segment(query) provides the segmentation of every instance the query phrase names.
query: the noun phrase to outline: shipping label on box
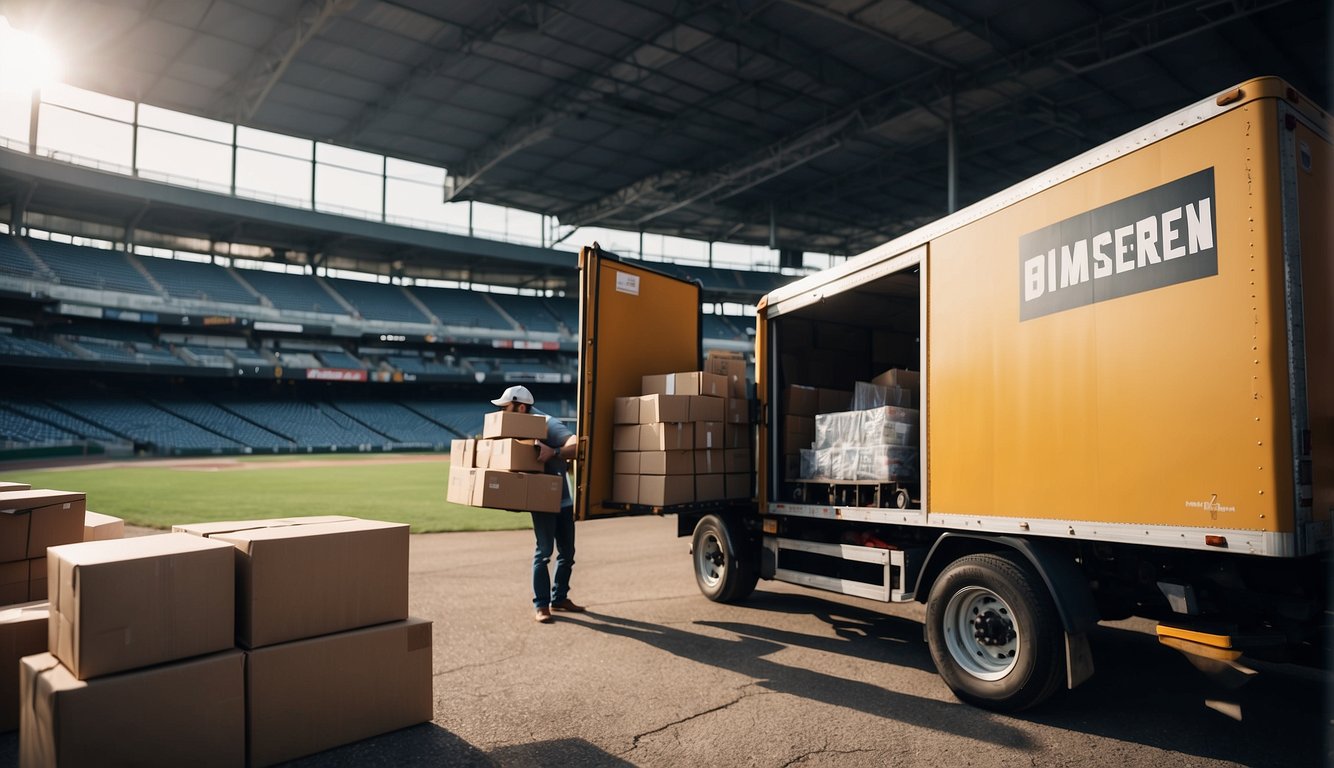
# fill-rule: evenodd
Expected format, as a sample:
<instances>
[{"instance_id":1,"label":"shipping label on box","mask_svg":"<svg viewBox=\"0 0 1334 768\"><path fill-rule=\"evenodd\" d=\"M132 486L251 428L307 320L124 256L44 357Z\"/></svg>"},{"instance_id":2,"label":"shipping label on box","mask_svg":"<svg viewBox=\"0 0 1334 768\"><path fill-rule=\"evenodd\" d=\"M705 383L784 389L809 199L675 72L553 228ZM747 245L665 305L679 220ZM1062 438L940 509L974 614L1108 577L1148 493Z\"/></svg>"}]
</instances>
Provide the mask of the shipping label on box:
<instances>
[{"instance_id":1,"label":"shipping label on box","mask_svg":"<svg viewBox=\"0 0 1334 768\"><path fill-rule=\"evenodd\" d=\"M471 506L476 468L460 466L451 466L449 473L446 500L452 503Z\"/></svg>"},{"instance_id":2,"label":"shipping label on box","mask_svg":"<svg viewBox=\"0 0 1334 768\"><path fill-rule=\"evenodd\" d=\"M613 474L611 502L634 504L639 504L639 475L635 474Z\"/></svg>"},{"instance_id":3,"label":"shipping label on box","mask_svg":"<svg viewBox=\"0 0 1334 768\"><path fill-rule=\"evenodd\" d=\"M614 401L613 424L636 424L640 423L639 411L640 407L640 399L637 395L627 397L616 397Z\"/></svg>"},{"instance_id":4,"label":"shipping label on box","mask_svg":"<svg viewBox=\"0 0 1334 768\"><path fill-rule=\"evenodd\" d=\"M786 416L814 416L819 410L819 391L815 387L800 385L790 385L783 390L783 411Z\"/></svg>"},{"instance_id":5,"label":"shipping label on box","mask_svg":"<svg viewBox=\"0 0 1334 768\"><path fill-rule=\"evenodd\" d=\"M721 474L701 474L695 476L695 501L713 501L725 498L725 476Z\"/></svg>"},{"instance_id":6,"label":"shipping label on box","mask_svg":"<svg viewBox=\"0 0 1334 768\"><path fill-rule=\"evenodd\" d=\"M522 510L527 500L527 482L522 474L503 470L479 469L474 476L472 506L511 510Z\"/></svg>"},{"instance_id":7,"label":"shipping label on box","mask_svg":"<svg viewBox=\"0 0 1334 768\"><path fill-rule=\"evenodd\" d=\"M86 510L84 517L84 530L83 541L93 541L119 539L124 537L124 521L119 518Z\"/></svg>"},{"instance_id":8,"label":"shipping label on box","mask_svg":"<svg viewBox=\"0 0 1334 768\"><path fill-rule=\"evenodd\" d=\"M637 451L613 451L613 474L640 474L640 459L641 453Z\"/></svg>"},{"instance_id":9,"label":"shipping label on box","mask_svg":"<svg viewBox=\"0 0 1334 768\"><path fill-rule=\"evenodd\" d=\"M20 668L20 766L187 766L201 768L245 765L246 753L246 727L245 654L232 648L219 653L81 682L49 652L23 658Z\"/></svg>"},{"instance_id":10,"label":"shipping label on box","mask_svg":"<svg viewBox=\"0 0 1334 768\"><path fill-rule=\"evenodd\" d=\"M697 449L722 449L724 445L724 437L725 425L721 422L696 422L694 426L695 430L695 438L693 447Z\"/></svg>"},{"instance_id":11,"label":"shipping label on box","mask_svg":"<svg viewBox=\"0 0 1334 768\"><path fill-rule=\"evenodd\" d=\"M746 424L750 423L750 401L745 399L733 398L728 398L726 401L725 421L730 424Z\"/></svg>"},{"instance_id":12,"label":"shipping label on box","mask_svg":"<svg viewBox=\"0 0 1334 768\"><path fill-rule=\"evenodd\" d=\"M0 734L19 728L19 662L22 657L47 652L49 604L45 600L18 604L0 609Z\"/></svg>"},{"instance_id":13,"label":"shipping label on box","mask_svg":"<svg viewBox=\"0 0 1334 768\"><path fill-rule=\"evenodd\" d=\"M685 422L690 421L690 397L686 395L672 395L652 394L639 397L639 424L647 424L665 422Z\"/></svg>"},{"instance_id":14,"label":"shipping label on box","mask_svg":"<svg viewBox=\"0 0 1334 768\"><path fill-rule=\"evenodd\" d=\"M227 542L181 533L62 545L48 549L48 590L51 606L49 649L78 679L86 679L232 648L234 642L236 573L235 554ZM284 596L295 601L304 600L309 584L304 577L296 595Z\"/></svg>"},{"instance_id":15,"label":"shipping label on box","mask_svg":"<svg viewBox=\"0 0 1334 768\"><path fill-rule=\"evenodd\" d=\"M670 451L649 451L640 453L640 474L649 475L673 475L694 474L694 452L689 450L672 450Z\"/></svg>"},{"instance_id":16,"label":"shipping label on box","mask_svg":"<svg viewBox=\"0 0 1334 768\"><path fill-rule=\"evenodd\" d=\"M516 471L541 472L545 467L538 461L539 449L536 440L506 439L491 440L490 457L488 461L488 468Z\"/></svg>"},{"instance_id":17,"label":"shipping label on box","mask_svg":"<svg viewBox=\"0 0 1334 768\"><path fill-rule=\"evenodd\" d=\"M694 432L694 425L690 423L658 423L640 425L640 437L639 450L646 451L676 450L693 448Z\"/></svg>"},{"instance_id":18,"label":"shipping label on box","mask_svg":"<svg viewBox=\"0 0 1334 768\"><path fill-rule=\"evenodd\" d=\"M726 401L722 398L704 395L698 395L689 397L690 407L690 422L722 422L726 414Z\"/></svg>"},{"instance_id":19,"label":"shipping label on box","mask_svg":"<svg viewBox=\"0 0 1334 768\"><path fill-rule=\"evenodd\" d=\"M563 476L541 473L524 474L527 486L525 503L521 509L532 512L559 513L562 500L562 489L564 481Z\"/></svg>"},{"instance_id":20,"label":"shipping label on box","mask_svg":"<svg viewBox=\"0 0 1334 768\"><path fill-rule=\"evenodd\" d=\"M724 459L722 450L695 450L694 455L695 459L694 464L695 474L707 474L722 473L724 469Z\"/></svg>"},{"instance_id":21,"label":"shipping label on box","mask_svg":"<svg viewBox=\"0 0 1334 768\"><path fill-rule=\"evenodd\" d=\"M613 451L639 451L641 425L618 425L613 427Z\"/></svg>"},{"instance_id":22,"label":"shipping label on box","mask_svg":"<svg viewBox=\"0 0 1334 768\"><path fill-rule=\"evenodd\" d=\"M450 463L452 467L460 467L469 468L477 466L476 461L476 440L470 439L456 439L451 441Z\"/></svg>"},{"instance_id":23,"label":"shipping label on box","mask_svg":"<svg viewBox=\"0 0 1334 768\"><path fill-rule=\"evenodd\" d=\"M640 478L639 503L652 506L670 506L694 502L694 475L642 475Z\"/></svg>"},{"instance_id":24,"label":"shipping label on box","mask_svg":"<svg viewBox=\"0 0 1334 768\"><path fill-rule=\"evenodd\" d=\"M545 417L540 415L501 411L492 411L484 416L483 438L492 438L545 439L547 435L547 422Z\"/></svg>"},{"instance_id":25,"label":"shipping label on box","mask_svg":"<svg viewBox=\"0 0 1334 768\"><path fill-rule=\"evenodd\" d=\"M740 449L728 449L723 452L724 471L728 473L748 473L752 471L751 453L749 449L742 448Z\"/></svg>"},{"instance_id":26,"label":"shipping label on box","mask_svg":"<svg viewBox=\"0 0 1334 768\"><path fill-rule=\"evenodd\" d=\"M433 719L431 622L412 618L404 621L283 644L246 652L245 687L247 693L246 728L249 766L269 766Z\"/></svg>"},{"instance_id":27,"label":"shipping label on box","mask_svg":"<svg viewBox=\"0 0 1334 768\"><path fill-rule=\"evenodd\" d=\"M752 475L748 473L729 473L725 475L725 498L730 499L752 498Z\"/></svg>"},{"instance_id":28,"label":"shipping label on box","mask_svg":"<svg viewBox=\"0 0 1334 768\"><path fill-rule=\"evenodd\" d=\"M230 543L236 550L235 562L237 587L236 638L239 646L251 648L407 618L409 525L369 520L355 520L345 522L257 529L217 535L208 540Z\"/></svg>"}]
</instances>

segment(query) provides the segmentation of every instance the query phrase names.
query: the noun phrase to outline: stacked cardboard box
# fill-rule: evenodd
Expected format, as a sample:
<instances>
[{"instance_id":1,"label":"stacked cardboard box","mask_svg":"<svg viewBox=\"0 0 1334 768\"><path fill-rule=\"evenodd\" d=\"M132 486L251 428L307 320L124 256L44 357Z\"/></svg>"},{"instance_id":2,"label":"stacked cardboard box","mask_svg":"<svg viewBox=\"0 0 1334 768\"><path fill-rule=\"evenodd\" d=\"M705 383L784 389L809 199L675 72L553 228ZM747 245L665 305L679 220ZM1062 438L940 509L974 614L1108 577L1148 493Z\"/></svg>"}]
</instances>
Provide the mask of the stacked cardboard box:
<instances>
[{"instance_id":1,"label":"stacked cardboard box","mask_svg":"<svg viewBox=\"0 0 1334 768\"><path fill-rule=\"evenodd\" d=\"M546 418L538 415L498 411L486 414L482 440L456 440L452 442L447 500L463 505L520 511L559 512L562 495L562 477L545 473L542 464L538 462L539 442L547 436Z\"/></svg>"},{"instance_id":2,"label":"stacked cardboard box","mask_svg":"<svg viewBox=\"0 0 1334 768\"><path fill-rule=\"evenodd\" d=\"M19 679L20 659L25 656L45 652L47 647L49 603L45 600L18 604L0 608L0 734L19 728Z\"/></svg>"},{"instance_id":3,"label":"stacked cardboard box","mask_svg":"<svg viewBox=\"0 0 1334 768\"><path fill-rule=\"evenodd\" d=\"M408 525L348 518L323 517L176 526L177 530L233 547L235 558L237 642L245 651L245 742L250 766L271 765L425 721L432 718L431 622L408 617Z\"/></svg>"},{"instance_id":4,"label":"stacked cardboard box","mask_svg":"<svg viewBox=\"0 0 1334 768\"><path fill-rule=\"evenodd\" d=\"M124 521L120 518L91 511L85 511L83 541L94 541L119 539L124 537Z\"/></svg>"},{"instance_id":5,"label":"stacked cardboard box","mask_svg":"<svg viewBox=\"0 0 1334 768\"><path fill-rule=\"evenodd\" d=\"M748 405L744 372L735 382L727 376L701 371L644 376L641 381L641 395L616 398L614 412L612 501L653 506L667 506L750 496L752 475Z\"/></svg>"},{"instance_id":6,"label":"stacked cardboard box","mask_svg":"<svg viewBox=\"0 0 1334 768\"><path fill-rule=\"evenodd\" d=\"M91 766L121 764L239 765L245 761L243 654L234 649L234 570L231 546L177 533L134 538L71 544L49 548L46 556L51 595L45 652L24 657L20 663L20 764L26 766Z\"/></svg>"},{"instance_id":7,"label":"stacked cardboard box","mask_svg":"<svg viewBox=\"0 0 1334 768\"><path fill-rule=\"evenodd\" d=\"M53 490L20 489L0 492L0 605L42 600L47 598L47 569L46 552L48 547L79 542L83 540L86 499L84 493Z\"/></svg>"},{"instance_id":8,"label":"stacked cardboard box","mask_svg":"<svg viewBox=\"0 0 1334 768\"><path fill-rule=\"evenodd\" d=\"M910 406L917 401L915 372L893 369L869 382L856 382L851 410L820 412L813 416L813 440L799 451L799 464L795 477L802 479L912 482L918 479L918 430L919 412Z\"/></svg>"}]
</instances>

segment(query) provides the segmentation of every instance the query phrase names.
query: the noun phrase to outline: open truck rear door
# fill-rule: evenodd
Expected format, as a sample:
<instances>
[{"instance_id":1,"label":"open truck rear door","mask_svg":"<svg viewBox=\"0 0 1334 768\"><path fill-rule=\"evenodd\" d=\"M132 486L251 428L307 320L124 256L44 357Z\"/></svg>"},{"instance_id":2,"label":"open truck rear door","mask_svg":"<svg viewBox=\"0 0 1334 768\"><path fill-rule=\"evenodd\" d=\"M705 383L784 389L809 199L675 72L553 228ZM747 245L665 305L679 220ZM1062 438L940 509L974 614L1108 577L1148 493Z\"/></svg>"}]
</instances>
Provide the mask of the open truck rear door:
<instances>
[{"instance_id":1,"label":"open truck rear door","mask_svg":"<svg viewBox=\"0 0 1334 768\"><path fill-rule=\"evenodd\" d=\"M580 335L577 433L580 447L576 475L575 511L577 520L626 514L634 510L610 503L613 475L612 439L615 397L640 395L643 375L698 370L701 361L700 290L698 285L620 260L595 245L580 249Z\"/></svg>"}]
</instances>

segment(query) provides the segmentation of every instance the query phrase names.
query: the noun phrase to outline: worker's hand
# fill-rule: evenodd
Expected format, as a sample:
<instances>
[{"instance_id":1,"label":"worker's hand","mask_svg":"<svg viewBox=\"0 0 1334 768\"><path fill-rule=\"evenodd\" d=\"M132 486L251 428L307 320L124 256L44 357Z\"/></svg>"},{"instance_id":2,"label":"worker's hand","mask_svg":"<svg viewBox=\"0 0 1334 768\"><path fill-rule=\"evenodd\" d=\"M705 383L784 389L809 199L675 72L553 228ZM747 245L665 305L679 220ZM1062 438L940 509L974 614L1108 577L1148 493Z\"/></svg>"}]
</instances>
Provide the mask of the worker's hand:
<instances>
[{"instance_id":1,"label":"worker's hand","mask_svg":"<svg viewBox=\"0 0 1334 768\"><path fill-rule=\"evenodd\" d=\"M539 441L537 444L538 452L538 459L540 463L545 464L557 455L557 451L546 444Z\"/></svg>"}]
</instances>

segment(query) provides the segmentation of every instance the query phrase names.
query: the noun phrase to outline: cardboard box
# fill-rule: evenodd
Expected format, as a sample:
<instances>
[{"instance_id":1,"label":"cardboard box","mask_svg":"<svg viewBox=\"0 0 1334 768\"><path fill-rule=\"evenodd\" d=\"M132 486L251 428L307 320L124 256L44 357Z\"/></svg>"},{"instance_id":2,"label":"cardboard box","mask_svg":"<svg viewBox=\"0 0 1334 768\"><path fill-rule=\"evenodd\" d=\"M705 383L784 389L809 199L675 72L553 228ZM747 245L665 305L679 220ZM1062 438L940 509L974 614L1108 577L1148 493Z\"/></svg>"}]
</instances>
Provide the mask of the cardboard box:
<instances>
[{"instance_id":1,"label":"cardboard box","mask_svg":"<svg viewBox=\"0 0 1334 768\"><path fill-rule=\"evenodd\" d=\"M641 452L637 451L613 451L613 474L639 474L641 471Z\"/></svg>"},{"instance_id":2,"label":"cardboard box","mask_svg":"<svg viewBox=\"0 0 1334 768\"><path fill-rule=\"evenodd\" d=\"M505 470L477 469L474 474L471 506L510 510L524 510L527 500L527 481L522 473L510 472Z\"/></svg>"},{"instance_id":3,"label":"cardboard box","mask_svg":"<svg viewBox=\"0 0 1334 768\"><path fill-rule=\"evenodd\" d=\"M476 441L472 439L456 439L451 441L450 462L451 468L456 467L471 468L476 466Z\"/></svg>"},{"instance_id":4,"label":"cardboard box","mask_svg":"<svg viewBox=\"0 0 1334 768\"><path fill-rule=\"evenodd\" d=\"M640 423L639 411L640 407L640 398L635 396L616 397L614 401L613 424L636 424Z\"/></svg>"},{"instance_id":5,"label":"cardboard box","mask_svg":"<svg viewBox=\"0 0 1334 768\"><path fill-rule=\"evenodd\" d=\"M724 471L728 473L750 473L752 470L752 459L750 449L728 449L723 452L723 461Z\"/></svg>"},{"instance_id":6,"label":"cardboard box","mask_svg":"<svg viewBox=\"0 0 1334 768\"><path fill-rule=\"evenodd\" d=\"M647 475L686 475L694 473L694 452L689 450L673 450L671 451L650 451L640 453L640 474Z\"/></svg>"},{"instance_id":7,"label":"cardboard box","mask_svg":"<svg viewBox=\"0 0 1334 768\"><path fill-rule=\"evenodd\" d=\"M724 448L749 448L751 444L751 428L747 425L738 425L728 424L724 426Z\"/></svg>"},{"instance_id":8,"label":"cardboard box","mask_svg":"<svg viewBox=\"0 0 1334 768\"><path fill-rule=\"evenodd\" d=\"M618 425L613 427L613 451L639 451L640 425Z\"/></svg>"},{"instance_id":9,"label":"cardboard box","mask_svg":"<svg viewBox=\"0 0 1334 768\"><path fill-rule=\"evenodd\" d=\"M689 420L697 423L702 422L723 422L726 412L726 400L723 398L704 395L689 396L690 408L690 416Z\"/></svg>"},{"instance_id":10,"label":"cardboard box","mask_svg":"<svg viewBox=\"0 0 1334 768\"><path fill-rule=\"evenodd\" d=\"M694 470L696 474L707 474L722 473L724 469L724 452L720 450L695 450Z\"/></svg>"},{"instance_id":11,"label":"cardboard box","mask_svg":"<svg viewBox=\"0 0 1334 768\"><path fill-rule=\"evenodd\" d=\"M45 601L23 603L0 609L0 734L19 728L19 662L22 657L46 652L47 646L49 604Z\"/></svg>"},{"instance_id":12,"label":"cardboard box","mask_svg":"<svg viewBox=\"0 0 1334 768\"><path fill-rule=\"evenodd\" d=\"M0 481L0 493L6 492L30 490L31 488L30 484L8 481Z\"/></svg>"},{"instance_id":13,"label":"cardboard box","mask_svg":"<svg viewBox=\"0 0 1334 768\"><path fill-rule=\"evenodd\" d=\"M0 563L0 605L7 605L28 602L30 575L30 564L28 560L19 560Z\"/></svg>"},{"instance_id":14,"label":"cardboard box","mask_svg":"<svg viewBox=\"0 0 1334 768\"><path fill-rule=\"evenodd\" d=\"M82 680L227 649L233 646L235 613L235 555L225 543L180 532L73 544L49 548L47 558L51 615L47 647L77 678Z\"/></svg>"},{"instance_id":15,"label":"cardboard box","mask_svg":"<svg viewBox=\"0 0 1334 768\"><path fill-rule=\"evenodd\" d=\"M545 468L538 460L539 450L536 440L503 438L489 441L491 445L487 468L515 471L540 472Z\"/></svg>"},{"instance_id":16,"label":"cardboard box","mask_svg":"<svg viewBox=\"0 0 1334 768\"><path fill-rule=\"evenodd\" d=\"M562 491L565 480L563 476L541 473L532 473L524 475L526 482L526 497L523 509L527 511L553 513L559 513L562 499Z\"/></svg>"},{"instance_id":17,"label":"cardboard box","mask_svg":"<svg viewBox=\"0 0 1334 768\"><path fill-rule=\"evenodd\" d=\"M641 380L641 394L646 395L660 394L669 395L710 395L716 397L725 397L728 391L728 383L724 376L699 371L643 376Z\"/></svg>"},{"instance_id":18,"label":"cardboard box","mask_svg":"<svg viewBox=\"0 0 1334 768\"><path fill-rule=\"evenodd\" d=\"M83 537L83 523L86 506L85 493L51 490L25 490L0 493L0 562L44 557L48 547L81 542Z\"/></svg>"},{"instance_id":19,"label":"cardboard box","mask_svg":"<svg viewBox=\"0 0 1334 768\"><path fill-rule=\"evenodd\" d=\"M686 395L674 395L652 394L639 397L639 424L646 424L668 422L684 422L691 421L690 411L691 397Z\"/></svg>"},{"instance_id":20,"label":"cardboard box","mask_svg":"<svg viewBox=\"0 0 1334 768\"><path fill-rule=\"evenodd\" d=\"M693 448L694 433L694 425L690 423L657 423L640 425L640 433L639 450L646 451L679 450Z\"/></svg>"},{"instance_id":21,"label":"cardboard box","mask_svg":"<svg viewBox=\"0 0 1334 768\"><path fill-rule=\"evenodd\" d=\"M634 504L639 504L639 474L622 474L618 473L613 475L611 502Z\"/></svg>"},{"instance_id":22,"label":"cardboard box","mask_svg":"<svg viewBox=\"0 0 1334 768\"><path fill-rule=\"evenodd\" d=\"M49 593L48 559L44 557L29 560L29 584L27 601L44 601L49 599Z\"/></svg>"},{"instance_id":23,"label":"cardboard box","mask_svg":"<svg viewBox=\"0 0 1334 768\"><path fill-rule=\"evenodd\" d=\"M800 385L790 385L783 390L783 413L787 416L813 416L819 412L819 391L816 387Z\"/></svg>"},{"instance_id":24,"label":"cardboard box","mask_svg":"<svg viewBox=\"0 0 1334 768\"><path fill-rule=\"evenodd\" d=\"M268 766L433 719L431 622L411 617L404 621L263 648L246 652L246 731L249 743L248 756L250 766Z\"/></svg>"},{"instance_id":25,"label":"cardboard box","mask_svg":"<svg viewBox=\"0 0 1334 768\"><path fill-rule=\"evenodd\" d=\"M745 399L729 398L724 402L726 402L724 421L730 424L749 424L751 420L750 415L750 401Z\"/></svg>"},{"instance_id":26,"label":"cardboard box","mask_svg":"<svg viewBox=\"0 0 1334 768\"><path fill-rule=\"evenodd\" d=\"M694 475L642 475L640 478L639 503L652 506L669 506L694 502Z\"/></svg>"},{"instance_id":27,"label":"cardboard box","mask_svg":"<svg viewBox=\"0 0 1334 768\"><path fill-rule=\"evenodd\" d=\"M695 438L693 447L697 449L720 449L724 447L724 422L719 422L694 422Z\"/></svg>"},{"instance_id":28,"label":"cardboard box","mask_svg":"<svg viewBox=\"0 0 1334 768\"><path fill-rule=\"evenodd\" d=\"M84 528L83 541L93 541L119 539L124 537L124 521L119 518L90 511L85 511L84 518Z\"/></svg>"},{"instance_id":29,"label":"cardboard box","mask_svg":"<svg viewBox=\"0 0 1334 768\"><path fill-rule=\"evenodd\" d=\"M236 609L236 642L244 648L253 648L407 618L408 586L408 525L368 520L353 521L256 529L213 535L208 541L230 543L235 549Z\"/></svg>"},{"instance_id":30,"label":"cardboard box","mask_svg":"<svg viewBox=\"0 0 1334 768\"><path fill-rule=\"evenodd\" d=\"M701 474L695 476L695 501L713 501L725 498L725 482L723 474Z\"/></svg>"},{"instance_id":31,"label":"cardboard box","mask_svg":"<svg viewBox=\"0 0 1334 768\"><path fill-rule=\"evenodd\" d=\"M449 473L446 495L446 500L452 503L471 506L474 484L474 477L477 470L471 467L451 466Z\"/></svg>"},{"instance_id":32,"label":"cardboard box","mask_svg":"<svg viewBox=\"0 0 1334 768\"><path fill-rule=\"evenodd\" d=\"M86 681L79 680L50 653L27 656L20 663L20 718L19 763L26 768L49 767L73 768L140 765L183 766L243 766L246 741L244 653L231 649L216 654Z\"/></svg>"},{"instance_id":33,"label":"cardboard box","mask_svg":"<svg viewBox=\"0 0 1334 768\"><path fill-rule=\"evenodd\" d=\"M304 516L273 518L256 520L219 521L173 525L172 532L206 537L218 534L262 528L285 527L295 525L310 525L337 522L354 521L358 518L341 515L322 515L320 516Z\"/></svg>"},{"instance_id":34,"label":"cardboard box","mask_svg":"<svg viewBox=\"0 0 1334 768\"><path fill-rule=\"evenodd\" d=\"M743 499L752 497L752 475L747 473L729 473L724 475L725 481L725 498L730 499Z\"/></svg>"},{"instance_id":35,"label":"cardboard box","mask_svg":"<svg viewBox=\"0 0 1334 768\"><path fill-rule=\"evenodd\" d=\"M481 469L488 468L493 444L493 440L489 439L483 439L475 442L474 449L474 467Z\"/></svg>"},{"instance_id":36,"label":"cardboard box","mask_svg":"<svg viewBox=\"0 0 1334 768\"><path fill-rule=\"evenodd\" d=\"M538 415L503 411L494 411L485 414L482 437L490 438L545 439L547 435L547 424L546 417Z\"/></svg>"},{"instance_id":37,"label":"cardboard box","mask_svg":"<svg viewBox=\"0 0 1334 768\"><path fill-rule=\"evenodd\" d=\"M871 381L872 384L884 386L895 386L917 391L920 387L920 372L903 369L891 368L874 377Z\"/></svg>"},{"instance_id":38,"label":"cardboard box","mask_svg":"<svg viewBox=\"0 0 1334 768\"><path fill-rule=\"evenodd\" d=\"M817 392L818 408L817 413L826 413L850 410L854 392L824 388L819 388Z\"/></svg>"},{"instance_id":39,"label":"cardboard box","mask_svg":"<svg viewBox=\"0 0 1334 768\"><path fill-rule=\"evenodd\" d=\"M723 376L728 382L728 397L737 398L747 398L748 372L748 364L743 354L736 352L715 350L708 353L706 357L705 368L706 372Z\"/></svg>"},{"instance_id":40,"label":"cardboard box","mask_svg":"<svg viewBox=\"0 0 1334 768\"><path fill-rule=\"evenodd\" d=\"M809 448L815 439L815 417L789 415L784 417L784 451L790 453L802 448Z\"/></svg>"}]
</instances>

